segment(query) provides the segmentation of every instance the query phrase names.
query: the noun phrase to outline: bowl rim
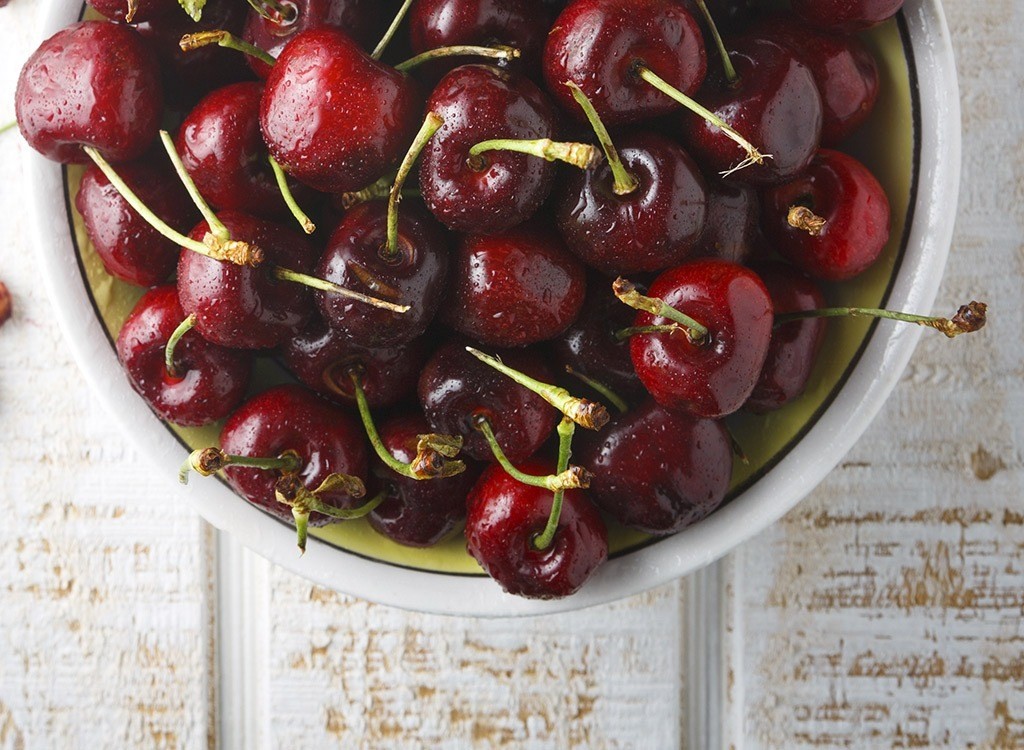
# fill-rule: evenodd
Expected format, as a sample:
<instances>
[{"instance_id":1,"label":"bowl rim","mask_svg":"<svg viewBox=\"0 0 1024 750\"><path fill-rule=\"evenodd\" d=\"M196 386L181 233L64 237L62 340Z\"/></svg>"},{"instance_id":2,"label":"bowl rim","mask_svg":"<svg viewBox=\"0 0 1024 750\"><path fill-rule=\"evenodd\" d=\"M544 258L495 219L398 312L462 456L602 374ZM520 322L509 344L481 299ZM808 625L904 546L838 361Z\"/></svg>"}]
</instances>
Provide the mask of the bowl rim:
<instances>
[{"instance_id":1,"label":"bowl rim","mask_svg":"<svg viewBox=\"0 0 1024 750\"><path fill-rule=\"evenodd\" d=\"M420 570L377 561L310 537L306 556L297 557L292 529L240 499L222 482L176 483L176 468L185 457L180 441L155 416L125 380L103 324L93 315L81 315L93 305L82 283L69 222L52 220L66 213L63 168L24 148L31 237L43 271L44 282L66 342L95 396L139 450L175 484L176 494L214 526L229 533L258 554L316 583L364 599L409 610L448 615L493 617L547 614L582 609L646 591L711 563L778 520L822 481L862 435L902 375L922 332L918 327L882 322L873 327L846 381L813 426L773 467L731 502L688 530L610 559L581 591L562 600L538 601L510 596L486 576ZM920 151L918 185L902 260L889 289L889 303L904 309L929 310L937 295L952 240L959 186L961 143L959 91L952 46L940 0L908 0L898 18L913 56L911 73L918 97L917 147ZM43 39L79 19L82 0L47 0L40 29Z\"/></svg>"}]
</instances>

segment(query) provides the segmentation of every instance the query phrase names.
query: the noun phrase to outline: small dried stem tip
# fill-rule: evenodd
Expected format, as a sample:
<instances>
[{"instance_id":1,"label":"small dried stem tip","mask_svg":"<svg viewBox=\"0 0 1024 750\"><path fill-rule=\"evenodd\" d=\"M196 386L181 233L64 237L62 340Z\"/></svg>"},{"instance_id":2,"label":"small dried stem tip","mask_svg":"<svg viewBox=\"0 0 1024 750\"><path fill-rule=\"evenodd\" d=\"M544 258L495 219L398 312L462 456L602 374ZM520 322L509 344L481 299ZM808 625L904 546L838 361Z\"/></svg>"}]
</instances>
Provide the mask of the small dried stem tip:
<instances>
[{"instance_id":1,"label":"small dried stem tip","mask_svg":"<svg viewBox=\"0 0 1024 750\"><path fill-rule=\"evenodd\" d=\"M567 364L565 368L566 373L576 378L597 392L614 406L619 412L625 414L628 410L628 406L625 400L620 396L610 387L602 382L577 371Z\"/></svg>"},{"instance_id":2,"label":"small dried stem tip","mask_svg":"<svg viewBox=\"0 0 1024 750\"><path fill-rule=\"evenodd\" d=\"M265 51L243 40L224 30L210 30L183 35L178 44L182 50L187 52L206 46L214 44L226 48L238 51L255 58L270 66L276 64L276 58Z\"/></svg>"},{"instance_id":3,"label":"small dried stem tip","mask_svg":"<svg viewBox=\"0 0 1024 750\"><path fill-rule=\"evenodd\" d=\"M787 217L788 224L793 228L805 231L812 236L817 236L821 234L827 222L824 218L817 215L810 209L806 207L798 205L790 206Z\"/></svg>"},{"instance_id":4,"label":"small dried stem tip","mask_svg":"<svg viewBox=\"0 0 1024 750\"><path fill-rule=\"evenodd\" d=\"M132 23L138 9L138 0L127 0L127 9L125 17L125 23Z\"/></svg>"},{"instance_id":5,"label":"small dried stem tip","mask_svg":"<svg viewBox=\"0 0 1024 750\"><path fill-rule=\"evenodd\" d=\"M203 238L203 244L209 251L205 254L209 257L241 266L256 267L263 263L264 257L262 249L254 244L238 240L221 240L211 233L206 233Z\"/></svg>"},{"instance_id":6,"label":"small dried stem tip","mask_svg":"<svg viewBox=\"0 0 1024 750\"><path fill-rule=\"evenodd\" d=\"M293 24L298 18L298 12L297 7L289 3L283 3L278 0L247 0L250 6L262 17L276 24L283 26L287 26Z\"/></svg>"},{"instance_id":7,"label":"small dried stem tip","mask_svg":"<svg viewBox=\"0 0 1024 750\"><path fill-rule=\"evenodd\" d=\"M812 318L841 317L868 317L894 320L929 327L939 331L951 339L961 334L974 332L984 327L987 321L987 305L982 302L972 301L966 305L962 305L951 319L929 316L925 316L874 308L840 307L819 309L779 314L775 318L775 327L797 320Z\"/></svg>"},{"instance_id":8,"label":"small dried stem tip","mask_svg":"<svg viewBox=\"0 0 1024 750\"><path fill-rule=\"evenodd\" d=\"M338 520L351 520L365 516L378 506L386 496L383 492L368 502L355 508L343 509L329 505L320 498L327 493L343 493L357 499L365 496L365 485L358 477L337 473L333 473L328 475L317 489L310 491L296 474L282 476L275 484L275 497L278 502L291 507L297 533L297 543L301 553L305 553L310 513L316 512Z\"/></svg>"},{"instance_id":9,"label":"small dried stem tip","mask_svg":"<svg viewBox=\"0 0 1024 750\"><path fill-rule=\"evenodd\" d=\"M0 327L10 319L12 312L12 297L6 285L0 281Z\"/></svg>"},{"instance_id":10,"label":"small dried stem tip","mask_svg":"<svg viewBox=\"0 0 1024 750\"><path fill-rule=\"evenodd\" d=\"M614 281L612 286L614 294L623 303L635 309L648 312L656 316L670 319L683 326L691 343L698 346L706 343L709 333L705 326L684 313L672 307L659 298L650 297L640 294L633 283L623 277L619 277Z\"/></svg>"}]
</instances>

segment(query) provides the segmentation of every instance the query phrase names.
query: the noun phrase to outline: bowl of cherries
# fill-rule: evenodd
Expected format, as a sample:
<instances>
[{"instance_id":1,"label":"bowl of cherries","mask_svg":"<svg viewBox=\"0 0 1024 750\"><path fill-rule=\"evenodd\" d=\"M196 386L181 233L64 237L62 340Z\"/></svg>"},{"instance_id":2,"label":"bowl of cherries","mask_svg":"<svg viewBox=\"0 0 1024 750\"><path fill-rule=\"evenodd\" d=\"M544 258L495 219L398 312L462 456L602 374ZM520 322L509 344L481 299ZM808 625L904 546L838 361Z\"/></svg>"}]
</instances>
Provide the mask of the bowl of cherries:
<instances>
[{"instance_id":1,"label":"bowl of cherries","mask_svg":"<svg viewBox=\"0 0 1024 750\"><path fill-rule=\"evenodd\" d=\"M832 469L867 426L900 376L924 327L952 337L983 327L986 306L972 300L944 318L929 315L949 248L959 179L959 113L952 55L939 0L394 0L49 0L42 43L21 71L15 100L20 133L34 149L28 169L35 236L46 281L70 346L96 396L199 513L269 559L340 591L406 608L466 615L516 615L579 608L649 589L716 559L787 512Z\"/></svg>"}]
</instances>

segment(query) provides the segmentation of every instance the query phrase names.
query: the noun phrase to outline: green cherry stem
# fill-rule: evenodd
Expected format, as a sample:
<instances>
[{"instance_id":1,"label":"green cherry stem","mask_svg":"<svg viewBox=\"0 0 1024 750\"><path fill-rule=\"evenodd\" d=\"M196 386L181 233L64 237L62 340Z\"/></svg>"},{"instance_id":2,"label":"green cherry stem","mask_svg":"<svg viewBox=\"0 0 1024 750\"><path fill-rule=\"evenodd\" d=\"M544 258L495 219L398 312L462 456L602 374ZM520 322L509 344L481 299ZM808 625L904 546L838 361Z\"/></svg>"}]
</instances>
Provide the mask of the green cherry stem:
<instances>
[{"instance_id":1,"label":"green cherry stem","mask_svg":"<svg viewBox=\"0 0 1024 750\"><path fill-rule=\"evenodd\" d=\"M551 544L557 531L560 518L564 494L564 489L559 489L554 492L551 510L545 529L533 542L536 549L544 550ZM571 443L576 425L569 417L563 417L556 430L559 436L559 449L556 473L559 475L567 470L571 453Z\"/></svg>"},{"instance_id":2,"label":"green cherry stem","mask_svg":"<svg viewBox=\"0 0 1024 750\"><path fill-rule=\"evenodd\" d=\"M628 406L625 400L620 396L611 388L604 383L577 371L569 365L565 365L565 370L568 374L576 378L591 388L598 393L614 406L622 415L628 411Z\"/></svg>"},{"instance_id":3,"label":"green cherry stem","mask_svg":"<svg viewBox=\"0 0 1024 750\"><path fill-rule=\"evenodd\" d=\"M365 485L358 477L337 473L329 474L315 491L308 489L297 473L283 475L275 484L275 498L278 502L291 507L296 527L298 546L301 554L305 552L308 533L308 523L311 512L316 512L337 520L352 520L363 517L374 510L386 498L386 493L382 492L369 501L354 508L343 509L332 506L322 501L320 496L327 493L342 492L356 498L361 498L365 493Z\"/></svg>"},{"instance_id":4,"label":"green cherry stem","mask_svg":"<svg viewBox=\"0 0 1024 750\"><path fill-rule=\"evenodd\" d=\"M666 325L633 326L617 330L614 335L617 340L622 341L636 335L662 333L672 334L678 331L686 331L687 329L678 324L668 324Z\"/></svg>"},{"instance_id":5,"label":"green cherry stem","mask_svg":"<svg viewBox=\"0 0 1024 750\"><path fill-rule=\"evenodd\" d=\"M584 112L594 131L601 147L613 176L613 190L614 194L621 196L631 193L639 187L639 182L624 166L606 128L589 99L578 85L572 81L567 81L563 84L569 88L574 99Z\"/></svg>"},{"instance_id":6,"label":"green cherry stem","mask_svg":"<svg viewBox=\"0 0 1024 750\"><path fill-rule=\"evenodd\" d=\"M502 45L496 45L491 47L471 45L453 45L432 49L419 54L394 66L399 72L405 72L431 60L456 56L469 56L489 58L508 61L519 58L521 54L519 50L513 47Z\"/></svg>"},{"instance_id":7,"label":"green cherry stem","mask_svg":"<svg viewBox=\"0 0 1024 750\"><path fill-rule=\"evenodd\" d=\"M465 350L484 363L504 374L520 385L534 392L577 424L587 429L598 430L608 422L609 417L606 407L599 403L576 397L563 388L550 384L544 383L506 365L499 359L467 346Z\"/></svg>"},{"instance_id":8,"label":"green cherry stem","mask_svg":"<svg viewBox=\"0 0 1024 750\"><path fill-rule=\"evenodd\" d=\"M221 47L235 50L257 59L270 66L276 64L276 58L265 51L239 38L227 31L221 30L211 30L184 35L179 42L180 49L187 52L209 45L215 44Z\"/></svg>"},{"instance_id":9,"label":"green cherry stem","mask_svg":"<svg viewBox=\"0 0 1024 750\"><path fill-rule=\"evenodd\" d=\"M398 313L405 313L411 308L407 305L400 305L354 291L328 281L296 271L278 266L276 266L271 270L275 278L300 284L321 291L353 299L383 309Z\"/></svg>"},{"instance_id":10,"label":"green cherry stem","mask_svg":"<svg viewBox=\"0 0 1024 750\"><path fill-rule=\"evenodd\" d=\"M656 316L670 319L684 327L691 342L696 345L700 345L707 341L709 333L706 327L686 314L672 307L659 298L648 297L639 293L633 283L619 276L612 284L614 294L623 303L635 309L648 312Z\"/></svg>"},{"instance_id":11,"label":"green cherry stem","mask_svg":"<svg viewBox=\"0 0 1024 750\"><path fill-rule=\"evenodd\" d=\"M585 488L589 485L590 473L580 467L569 467L560 473L555 475L541 476L526 474L515 467L509 460L502 449L487 418L479 414L474 420L474 427L483 434L495 458L505 471L515 480L527 485L547 489L553 492L566 489Z\"/></svg>"},{"instance_id":12,"label":"green cherry stem","mask_svg":"<svg viewBox=\"0 0 1024 750\"><path fill-rule=\"evenodd\" d=\"M0 134L4 133L15 128L18 124L16 119L0 126Z\"/></svg>"},{"instance_id":13,"label":"green cherry stem","mask_svg":"<svg viewBox=\"0 0 1024 750\"><path fill-rule=\"evenodd\" d=\"M710 31L721 58L726 78L730 86L734 85L739 81L739 77L732 62L712 15L707 7L705 0L695 0L696 3Z\"/></svg>"},{"instance_id":14,"label":"green cherry stem","mask_svg":"<svg viewBox=\"0 0 1024 750\"><path fill-rule=\"evenodd\" d=\"M189 471L195 471L203 476L209 476L228 466L236 466L279 471L285 474L293 474L299 471L302 465L301 457L293 451L287 451L276 457L250 457L227 454L217 447L210 447L203 449L198 449L192 452L179 470L179 479L182 484L188 484Z\"/></svg>"},{"instance_id":15,"label":"green cherry stem","mask_svg":"<svg viewBox=\"0 0 1024 750\"><path fill-rule=\"evenodd\" d=\"M279 0L247 0L252 9L263 18L274 23L284 26L292 25L298 19L298 8L292 5L279 2Z\"/></svg>"},{"instance_id":16,"label":"green cherry stem","mask_svg":"<svg viewBox=\"0 0 1024 750\"><path fill-rule=\"evenodd\" d=\"M162 144L176 172L194 204L209 226L211 232L218 240L225 241L230 240L230 234L228 230L199 192L197 187L184 165L170 136L166 130L161 130L159 133Z\"/></svg>"},{"instance_id":17,"label":"green cherry stem","mask_svg":"<svg viewBox=\"0 0 1024 750\"><path fill-rule=\"evenodd\" d=\"M416 135L399 168L389 192L387 218L387 237L384 251L385 259L394 258L399 254L398 239L398 204L401 198L402 188L416 160L428 142L443 124L443 119L438 115L432 112L428 112L421 127Z\"/></svg>"},{"instance_id":18,"label":"green cherry stem","mask_svg":"<svg viewBox=\"0 0 1024 750\"><path fill-rule=\"evenodd\" d=\"M481 171L486 168L487 162L483 155L487 151L502 150L522 153L544 159L550 162L559 161L584 169L592 167L598 159L598 150L590 144L574 142L559 142L546 138L541 139L493 139L480 142L470 148L467 163L469 167L475 171Z\"/></svg>"},{"instance_id":19,"label":"green cherry stem","mask_svg":"<svg viewBox=\"0 0 1024 750\"><path fill-rule=\"evenodd\" d=\"M734 167L722 173L725 177L752 164L763 164L766 158L771 158L770 154L762 154L754 146L716 114L680 91L665 81L647 67L641 65L636 68L637 75L655 88L690 110L721 130L728 137L744 150L746 157Z\"/></svg>"},{"instance_id":20,"label":"green cherry stem","mask_svg":"<svg viewBox=\"0 0 1024 750\"><path fill-rule=\"evenodd\" d=\"M340 201L343 209L347 210L355 206L369 201L388 197L397 173L389 173L378 179L373 183L359 190L342 193L340 197Z\"/></svg>"},{"instance_id":21,"label":"green cherry stem","mask_svg":"<svg viewBox=\"0 0 1024 750\"><path fill-rule=\"evenodd\" d=\"M305 212L299 206L287 182L287 177L283 169L280 165L272 156L267 156L280 192L285 203L293 216L297 221L302 229L307 234L315 233L316 227Z\"/></svg>"},{"instance_id":22,"label":"green cherry stem","mask_svg":"<svg viewBox=\"0 0 1024 750\"><path fill-rule=\"evenodd\" d=\"M165 347L165 367L168 374L172 377L179 377L178 367L176 367L174 355L177 344L186 333L193 328L196 322L196 315L192 313L182 320L170 336Z\"/></svg>"},{"instance_id":23,"label":"green cherry stem","mask_svg":"<svg viewBox=\"0 0 1024 750\"><path fill-rule=\"evenodd\" d=\"M376 46L371 54L371 58L375 60L379 60L392 39L411 6L413 0L405 0L400 8L383 36Z\"/></svg>"},{"instance_id":24,"label":"green cherry stem","mask_svg":"<svg viewBox=\"0 0 1024 750\"><path fill-rule=\"evenodd\" d=\"M865 317L887 319L910 323L932 328L939 331L950 338L966 333L974 332L984 327L987 321L987 304L980 302L972 301L966 305L962 305L951 319L919 315L874 308L844 307L822 308L813 310L784 313L775 316L775 328L796 320L811 318L842 317Z\"/></svg>"}]
</instances>

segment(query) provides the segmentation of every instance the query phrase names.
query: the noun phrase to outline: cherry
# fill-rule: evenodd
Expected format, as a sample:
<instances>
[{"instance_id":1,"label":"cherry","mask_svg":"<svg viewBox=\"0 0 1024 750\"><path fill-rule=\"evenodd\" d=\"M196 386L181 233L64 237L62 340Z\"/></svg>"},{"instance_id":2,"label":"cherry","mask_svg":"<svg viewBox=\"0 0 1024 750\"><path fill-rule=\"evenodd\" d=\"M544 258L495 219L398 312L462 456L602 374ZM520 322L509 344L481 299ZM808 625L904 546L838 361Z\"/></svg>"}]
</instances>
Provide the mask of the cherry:
<instances>
[{"instance_id":1,"label":"cherry","mask_svg":"<svg viewBox=\"0 0 1024 750\"><path fill-rule=\"evenodd\" d=\"M618 152L624 167L638 185L624 194L618 194L612 172L607 162L591 170L581 170L568 175L556 200L556 221L560 232L570 249L589 265L609 274L657 271L679 263L692 253L704 225L707 206L706 186L698 168L684 150L672 140L650 131L638 131L617 139Z\"/></svg>"},{"instance_id":2,"label":"cherry","mask_svg":"<svg viewBox=\"0 0 1024 750\"><path fill-rule=\"evenodd\" d=\"M758 184L776 183L794 176L808 165L819 146L822 123L822 101L812 74L786 47L766 39L747 37L734 41L728 48L728 55L738 77L734 82L719 66L713 66L698 97L707 107L745 137L757 144L761 153L766 155L762 163L753 163L741 171L734 169L743 151L716 126L705 119L688 113L683 115L682 135L692 154L705 170L729 174L736 171L735 179Z\"/></svg>"},{"instance_id":3,"label":"cherry","mask_svg":"<svg viewBox=\"0 0 1024 750\"><path fill-rule=\"evenodd\" d=\"M682 5L671 0L574 0L559 16L549 34L544 53L544 74L548 89L567 111L582 120L582 113L564 83L571 80L581 88L607 126L611 127L672 113L678 106L639 77L638 66L645 66L683 93L690 95L698 90L708 68L700 30L695 19Z\"/></svg>"},{"instance_id":4,"label":"cherry","mask_svg":"<svg viewBox=\"0 0 1024 750\"><path fill-rule=\"evenodd\" d=\"M449 264L446 232L422 209L415 205L405 205L397 219L397 239L394 253L387 249L387 203L372 201L354 207L346 213L332 235L316 269L317 275L331 282L393 302L408 305L410 309L401 314L378 308L370 308L362 302L332 294L316 292L316 301L327 323L353 342L368 347L394 346L408 342L423 334L440 305Z\"/></svg>"},{"instance_id":5,"label":"cherry","mask_svg":"<svg viewBox=\"0 0 1024 750\"><path fill-rule=\"evenodd\" d=\"M559 336L575 319L584 301L586 276L583 266L567 251L554 233L540 226L524 225L494 236L468 235L463 237L454 255L448 297L442 311L444 322L478 342L500 347L520 347Z\"/></svg>"},{"instance_id":6,"label":"cherry","mask_svg":"<svg viewBox=\"0 0 1024 750\"><path fill-rule=\"evenodd\" d=\"M823 318L807 318L774 326L766 358L756 385L745 405L748 411L763 413L780 408L800 396L806 388L816 363L824 338L826 322ZM812 280L793 267L782 263L759 265L756 270L769 292L776 315L824 308L825 300L820 287Z\"/></svg>"},{"instance_id":7,"label":"cherry","mask_svg":"<svg viewBox=\"0 0 1024 750\"><path fill-rule=\"evenodd\" d=\"M858 31L880 24L895 15L903 5L904 0L793 0L792 5L793 11L804 21L820 28L846 33Z\"/></svg>"},{"instance_id":8,"label":"cherry","mask_svg":"<svg viewBox=\"0 0 1024 750\"><path fill-rule=\"evenodd\" d=\"M225 262L205 256L186 248L182 249L178 264L178 290L182 306L187 314L196 314L196 330L210 342L235 348L268 348L276 346L295 333L312 315L312 301L307 290L299 285L279 279L273 273L274 265L304 271L311 265L312 250L304 238L282 226L235 211L225 211L217 215L233 238L257 245L264 253L264 262L256 267ZM194 240L201 240L210 230L210 225L204 220L189 235Z\"/></svg>"},{"instance_id":9,"label":"cherry","mask_svg":"<svg viewBox=\"0 0 1024 750\"><path fill-rule=\"evenodd\" d=\"M547 599L567 596L577 591L606 559L608 554L607 533L600 516L580 490L568 490L564 492L560 516L552 543L543 549L538 549L534 541L544 530L549 518L554 498L549 490L524 484L510 476L501 466L490 466L471 490L467 502L468 511L465 532L468 550L490 576L509 593L526 597ZM549 462L533 459L522 465L521 469L537 474L548 473L550 466Z\"/></svg>"},{"instance_id":10,"label":"cherry","mask_svg":"<svg viewBox=\"0 0 1024 750\"><path fill-rule=\"evenodd\" d=\"M51 160L66 163L82 163L88 160L81 147L92 145L112 161L128 161L142 156L156 137L163 106L162 90L156 61L144 41L134 29L123 24L89 21L71 25L44 41L24 65L19 76L15 96L16 115L20 130L29 145Z\"/></svg>"},{"instance_id":11,"label":"cherry","mask_svg":"<svg viewBox=\"0 0 1024 750\"><path fill-rule=\"evenodd\" d=\"M373 43L380 26L380 4L369 0L282 0L272 4L280 7L280 11L263 0L253 0L258 4L267 5L262 14L254 8L249 11L242 36L249 43L265 51L273 57L279 57L286 44L297 34L309 29L325 26L338 28L360 45L366 47ZM256 74L265 79L269 75L270 65L251 57L248 62Z\"/></svg>"},{"instance_id":12,"label":"cherry","mask_svg":"<svg viewBox=\"0 0 1024 750\"><path fill-rule=\"evenodd\" d=\"M885 191L868 169L853 158L837 151L822 149L809 168L796 178L766 192L761 225L779 253L813 277L830 280L849 279L863 272L878 259L890 237L890 207Z\"/></svg>"},{"instance_id":13,"label":"cherry","mask_svg":"<svg viewBox=\"0 0 1024 750\"><path fill-rule=\"evenodd\" d=\"M356 367L362 374L362 384L369 403L373 408L391 405L414 393L420 372L429 354L429 343L424 336L403 345L372 349L354 344L337 331L327 326L322 320L316 319L299 333L287 339L281 347L284 363L306 386L339 403L352 405L355 401L352 383L347 373L350 368Z\"/></svg>"},{"instance_id":14,"label":"cherry","mask_svg":"<svg viewBox=\"0 0 1024 750\"><path fill-rule=\"evenodd\" d=\"M784 17L777 17L758 27L757 34L785 45L813 73L823 105L822 145L834 146L842 142L865 121L873 110L879 91L879 71L873 56L864 43L855 36L842 36L820 31Z\"/></svg>"},{"instance_id":15,"label":"cherry","mask_svg":"<svg viewBox=\"0 0 1024 750\"><path fill-rule=\"evenodd\" d=\"M166 366L165 350L186 315L179 304L176 288L172 285L149 290L137 303L121 328L116 343L117 354L133 388L147 401L160 418L182 426L199 426L224 418L240 403L245 394L252 366L251 353L218 346L209 342L194 332L186 332L174 346L172 359L173 373Z\"/></svg>"},{"instance_id":16,"label":"cherry","mask_svg":"<svg viewBox=\"0 0 1024 750\"><path fill-rule=\"evenodd\" d=\"M487 418L500 446L510 461L517 462L530 457L546 440L557 422L557 415L543 398L491 368L466 351L464 343L457 339L443 344L436 350L423 368L418 385L418 395L427 420L435 430L448 434L461 435L464 439L463 453L476 460L491 460L493 455L488 442L476 426L477 418ZM535 350L507 350L499 354L503 362L542 381L549 382L554 378L543 358Z\"/></svg>"},{"instance_id":17,"label":"cherry","mask_svg":"<svg viewBox=\"0 0 1024 750\"><path fill-rule=\"evenodd\" d=\"M186 117L178 132L176 147L186 168L205 199L220 209L233 209L271 218L286 216L288 209L279 190L259 126L259 110L263 87L257 82L241 82L210 92ZM303 203L311 200L312 191L290 180L290 189Z\"/></svg>"},{"instance_id":18,"label":"cherry","mask_svg":"<svg viewBox=\"0 0 1024 750\"><path fill-rule=\"evenodd\" d=\"M149 21L174 12L182 13L181 8L176 0L87 0L88 5L107 18L114 21L123 21L128 23Z\"/></svg>"},{"instance_id":19,"label":"cherry","mask_svg":"<svg viewBox=\"0 0 1024 750\"><path fill-rule=\"evenodd\" d=\"M173 274L180 250L176 244L166 239L129 206L99 168L94 164L83 174L75 200L76 208L81 216L89 239L109 274L133 284L148 287L162 283ZM187 193L163 160L148 157L140 160L119 165L119 173L144 202L169 223L179 226L193 226L197 220L197 213Z\"/></svg>"},{"instance_id":20,"label":"cherry","mask_svg":"<svg viewBox=\"0 0 1024 750\"><path fill-rule=\"evenodd\" d=\"M669 411L649 400L633 410L616 418L601 433L586 436L577 453L577 460L594 474L587 495L595 504L622 525L656 535L672 534L704 518L721 504L729 487L732 472L733 452L727 431L719 421Z\"/></svg>"},{"instance_id":21,"label":"cherry","mask_svg":"<svg viewBox=\"0 0 1024 750\"><path fill-rule=\"evenodd\" d=\"M664 326L675 321L679 325L671 331L635 334L630 342L634 367L643 384L661 406L706 417L720 417L738 410L753 390L766 357L772 329L773 313L769 293L755 273L741 266L713 258L691 262L664 272L651 285L648 298L637 295L627 283L616 282L618 296L628 304L642 308L634 320L637 327Z\"/></svg>"},{"instance_id":22,"label":"cherry","mask_svg":"<svg viewBox=\"0 0 1024 750\"><path fill-rule=\"evenodd\" d=\"M261 128L272 156L298 181L323 191L338 192L358 190L378 178L397 162L415 130L421 101L409 77L369 57L345 33L330 27L322 27L298 33L287 45L267 79L261 106Z\"/></svg>"},{"instance_id":23,"label":"cherry","mask_svg":"<svg viewBox=\"0 0 1024 750\"><path fill-rule=\"evenodd\" d=\"M696 255L717 258L745 265L754 253L760 230L760 202L756 190L741 183L723 180L712 185L708 192L708 210L703 232Z\"/></svg>"},{"instance_id":24,"label":"cherry","mask_svg":"<svg viewBox=\"0 0 1024 750\"><path fill-rule=\"evenodd\" d=\"M761 12L760 0L706 0L706 6L710 14L714 19L719 29L726 33L734 33L742 31L751 25ZM695 0L684 0L685 5L695 17L699 18L702 12Z\"/></svg>"}]
</instances>

